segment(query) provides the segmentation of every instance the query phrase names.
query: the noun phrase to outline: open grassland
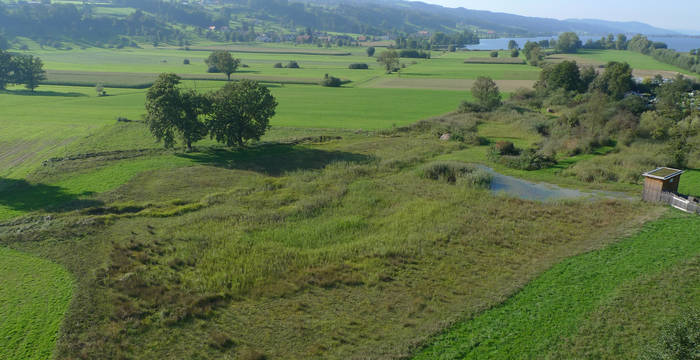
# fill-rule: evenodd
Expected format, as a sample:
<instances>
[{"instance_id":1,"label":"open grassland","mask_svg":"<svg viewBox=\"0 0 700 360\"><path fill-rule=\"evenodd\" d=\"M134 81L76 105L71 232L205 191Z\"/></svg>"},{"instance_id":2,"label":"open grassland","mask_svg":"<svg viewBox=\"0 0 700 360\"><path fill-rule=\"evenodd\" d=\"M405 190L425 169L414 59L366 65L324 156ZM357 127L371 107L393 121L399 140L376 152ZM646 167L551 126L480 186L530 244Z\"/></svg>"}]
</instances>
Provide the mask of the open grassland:
<instances>
[{"instance_id":1,"label":"open grassland","mask_svg":"<svg viewBox=\"0 0 700 360\"><path fill-rule=\"evenodd\" d=\"M222 74L208 74L204 60L209 56L210 51L187 51L178 49L146 47L142 49L129 48L121 49L102 49L96 48L65 50L34 50L27 53L41 57L49 71L49 81L71 81L65 73L79 73L85 82L93 79L100 83L100 73L146 73L149 78L154 74L169 72L200 77L215 76L223 78ZM262 48L257 51L251 47L239 52L233 52L233 56L241 59L247 67L240 67L233 78L253 78L259 80L301 82L319 81L327 73L340 78L358 82L383 74L381 67L374 59L361 54L354 54L345 56L331 55L326 52L290 49L289 50ZM300 65L300 69L273 68L273 64L280 63L284 65L293 60ZM347 67L352 63L368 63L370 70L351 70ZM101 82L110 83L116 80L105 78ZM189 66L183 63L185 59L191 60ZM94 77L87 77L93 72Z\"/></svg>"},{"instance_id":2,"label":"open grassland","mask_svg":"<svg viewBox=\"0 0 700 360\"><path fill-rule=\"evenodd\" d=\"M504 64L471 64L463 62L469 58L478 58L489 59L489 52L479 51L468 51L464 52L446 53L439 55L435 55L432 59L426 60L421 60L409 66L401 71L401 77L411 78L440 79L475 79L481 76L487 76L497 80L537 80L540 72L539 68L526 65ZM411 64L413 59L401 59L404 63ZM503 52L500 56L511 57Z\"/></svg>"},{"instance_id":3,"label":"open grassland","mask_svg":"<svg viewBox=\"0 0 700 360\"><path fill-rule=\"evenodd\" d=\"M439 337L416 358L420 359L511 358L539 358L543 357L562 358L636 358L643 353L650 342L654 341L665 321L674 314L659 313L656 306L661 304L660 293L665 288L671 291L669 298L678 306L683 299L690 300L689 307L700 305L700 294L695 286L697 279L688 279L683 276L697 269L697 259L700 249L696 234L700 231L700 220L696 216L676 214L645 226L640 233L606 248L567 260L557 265L529 284L520 292L503 304L458 325ZM639 322L628 322L630 317L640 318L640 313L657 315ZM674 283L676 278L681 281L678 287L671 290L667 282Z\"/></svg>"},{"instance_id":4,"label":"open grassland","mask_svg":"<svg viewBox=\"0 0 700 360\"><path fill-rule=\"evenodd\" d=\"M52 354L62 320L70 302L73 281L69 273L62 267L49 261L2 247L0 247L0 320L0 358L9 360L48 359Z\"/></svg>"},{"instance_id":5,"label":"open grassland","mask_svg":"<svg viewBox=\"0 0 700 360\"><path fill-rule=\"evenodd\" d=\"M0 229L0 242L23 251L49 253L53 260L80 274L81 282L58 346L59 359L108 353L129 357L209 357L265 355L271 358L349 358L406 356L426 338L463 316L498 304L550 266L567 257L611 242L619 232L648 217L650 208L622 201L542 203L495 197L489 191L420 178L416 170L440 155L461 149L458 142L442 142L433 136L359 134L338 132L342 139L312 141L299 144L264 144L244 150L204 149L197 153L178 155L193 162L191 166L157 169L138 175L121 187L92 197L92 201L67 212L55 212L57 218L40 226L33 221ZM81 168L105 168L130 159L75 159L45 170L56 180ZM52 241L69 234L86 247L62 256L71 242ZM93 267L85 268L80 251L92 253ZM17 225L25 228L21 237L14 231Z\"/></svg>"}]
</instances>

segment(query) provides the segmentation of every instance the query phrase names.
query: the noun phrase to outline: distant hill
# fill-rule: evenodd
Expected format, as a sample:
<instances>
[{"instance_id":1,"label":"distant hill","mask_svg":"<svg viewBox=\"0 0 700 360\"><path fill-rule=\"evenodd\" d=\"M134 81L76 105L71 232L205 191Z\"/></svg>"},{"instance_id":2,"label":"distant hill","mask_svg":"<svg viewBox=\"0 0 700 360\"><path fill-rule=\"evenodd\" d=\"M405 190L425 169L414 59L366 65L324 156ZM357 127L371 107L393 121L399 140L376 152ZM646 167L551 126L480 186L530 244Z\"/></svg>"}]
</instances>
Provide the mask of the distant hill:
<instances>
[{"instance_id":1,"label":"distant hill","mask_svg":"<svg viewBox=\"0 0 700 360\"><path fill-rule=\"evenodd\" d=\"M565 22L593 26L600 29L608 29L607 32L614 33L622 32L623 33L629 33L649 35L679 35L679 32L655 27L641 22L620 22L591 19L568 19L563 21Z\"/></svg>"},{"instance_id":2,"label":"distant hill","mask_svg":"<svg viewBox=\"0 0 700 360\"><path fill-rule=\"evenodd\" d=\"M62 2L46 3L34 2L8 3L0 0L0 44L23 36L33 39L42 44L61 48L63 41L98 45L103 44L119 47L136 45L134 41L159 43L164 41L185 46L190 39L206 38L211 41L244 42L254 41L261 36L277 41L292 39L297 35L320 31L381 36L387 35L400 36L425 31L432 33L476 32L479 37L530 36L550 36L569 31L591 35L602 35L622 33L651 35L674 34L674 31L661 29L638 22L617 22L587 19L560 20L460 8L450 8L415 1L397 0L211 0L201 1L139 0L103 0L99 2Z\"/></svg>"},{"instance_id":3,"label":"distant hill","mask_svg":"<svg viewBox=\"0 0 700 360\"><path fill-rule=\"evenodd\" d=\"M416 26L423 26L425 30L441 30L459 28L474 28L487 33L491 32L497 35L513 35L517 36L532 35L553 35L558 33L570 31L592 35L605 35L611 33L627 33L651 35L679 34L675 31L657 28L650 25L638 22L619 22L589 19L576 19L560 20L548 18L530 17L511 14L461 8L450 8L418 1L392 0L298 0L306 3L326 6L341 11L348 8L367 10L371 6L379 13L386 14L388 9L394 9L396 17L383 20L391 24L398 19L405 20L419 19L424 21L417 22L409 21L404 22Z\"/></svg>"}]
</instances>

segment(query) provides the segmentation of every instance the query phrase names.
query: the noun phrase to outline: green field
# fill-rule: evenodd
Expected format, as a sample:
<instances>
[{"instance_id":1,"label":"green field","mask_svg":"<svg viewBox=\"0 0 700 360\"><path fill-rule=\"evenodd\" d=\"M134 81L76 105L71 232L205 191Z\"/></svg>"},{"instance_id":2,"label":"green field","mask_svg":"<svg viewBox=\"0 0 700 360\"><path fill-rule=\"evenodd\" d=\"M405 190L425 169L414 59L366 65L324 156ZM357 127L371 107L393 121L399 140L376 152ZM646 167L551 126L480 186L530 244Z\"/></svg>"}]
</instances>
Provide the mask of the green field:
<instances>
[{"instance_id":1,"label":"green field","mask_svg":"<svg viewBox=\"0 0 700 360\"><path fill-rule=\"evenodd\" d=\"M107 88L108 97L98 97L91 87L42 86L34 95L23 91L11 91L0 96L0 107L7 109L0 120L3 130L0 145L10 150L0 158L0 176L16 178L26 176L45 159L66 154L70 144L80 138L94 134L103 126L113 124L119 116L138 121L144 112L144 102L145 90ZM465 92L407 89L381 89L347 88L329 89L318 86L286 85L271 88L279 103L278 114L272 121L272 126L358 129L371 130L405 125L426 117L451 111L463 100L469 99L469 94ZM196 81L185 84L206 91L222 86L223 82ZM134 139L121 139L125 143L141 146L149 144L144 133ZM103 151L112 150L107 147Z\"/></svg>"},{"instance_id":2,"label":"green field","mask_svg":"<svg viewBox=\"0 0 700 360\"><path fill-rule=\"evenodd\" d=\"M464 60L470 53L459 53L465 58L443 57L436 58L413 65L401 71L401 77L418 78L464 79L475 79L480 76L487 76L497 80L538 80L540 69L527 65L499 64L465 64Z\"/></svg>"},{"instance_id":3,"label":"green field","mask_svg":"<svg viewBox=\"0 0 700 360\"><path fill-rule=\"evenodd\" d=\"M70 302L73 285L72 277L63 267L45 260L2 247L0 247L0 319L0 358L9 360L46 359L52 354L62 320Z\"/></svg>"},{"instance_id":4,"label":"green field","mask_svg":"<svg viewBox=\"0 0 700 360\"><path fill-rule=\"evenodd\" d=\"M640 233L604 249L567 260L555 266L527 286L519 293L504 303L456 326L434 340L431 346L421 352L416 359L427 359L530 358L550 357L555 358L637 358L643 354L647 346L655 340L655 335L673 314L656 315L653 319L642 321L644 332L624 328L626 313L611 309L609 304L635 294L643 299L656 285L653 280L668 272L671 278L661 282L674 281L673 275L683 280L683 269L692 261L691 268L697 268L697 259L700 249L696 234L700 229L700 220L695 215L676 215L644 226ZM670 297L681 296L693 302L680 305L692 308L700 305L700 294L689 280L678 287L668 288ZM648 301L627 299L626 310L652 315L656 310L654 301ZM595 331L601 338L601 346L592 345L596 336L585 331ZM590 340L588 346L569 345L583 342L580 337ZM602 321L611 325L601 329L595 321ZM598 310L606 315L597 315Z\"/></svg>"},{"instance_id":5,"label":"green field","mask_svg":"<svg viewBox=\"0 0 700 360\"><path fill-rule=\"evenodd\" d=\"M185 75L194 75L209 76L204 60L209 56L210 51L188 51L170 48L155 48L148 46L141 49L126 48L122 49L104 49L90 48L83 50L33 50L28 53L41 57L48 69L54 71L67 71L93 75L99 83L99 73L139 73L156 74L164 72L172 72ZM374 59L355 49L353 55L347 56L297 54L281 54L265 48L255 52L255 48L241 48L242 52L233 52L234 56L241 59L243 64L249 67L240 67L233 77L257 77L264 79L283 81L319 81L327 73L340 78L358 82L383 74L381 67ZM273 68L274 64L280 62L284 65L293 60L297 61L301 68L297 69ZM351 70L347 67L352 63L368 63L370 70ZM49 75L49 81L68 80ZM182 64L185 59L190 59L190 65ZM222 79L226 77L219 75Z\"/></svg>"}]
</instances>

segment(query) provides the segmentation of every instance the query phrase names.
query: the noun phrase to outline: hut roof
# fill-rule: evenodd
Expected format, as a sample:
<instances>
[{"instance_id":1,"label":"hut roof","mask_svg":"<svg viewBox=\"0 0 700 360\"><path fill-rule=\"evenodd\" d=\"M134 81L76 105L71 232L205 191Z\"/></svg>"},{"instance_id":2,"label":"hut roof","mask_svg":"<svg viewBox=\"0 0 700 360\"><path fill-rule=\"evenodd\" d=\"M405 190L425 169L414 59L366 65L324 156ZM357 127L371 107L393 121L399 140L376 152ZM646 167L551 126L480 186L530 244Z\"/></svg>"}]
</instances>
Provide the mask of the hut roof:
<instances>
[{"instance_id":1,"label":"hut roof","mask_svg":"<svg viewBox=\"0 0 700 360\"><path fill-rule=\"evenodd\" d=\"M661 180L667 180L675 177L684 173L684 171L676 169L665 167L661 167L643 174L643 176Z\"/></svg>"}]
</instances>

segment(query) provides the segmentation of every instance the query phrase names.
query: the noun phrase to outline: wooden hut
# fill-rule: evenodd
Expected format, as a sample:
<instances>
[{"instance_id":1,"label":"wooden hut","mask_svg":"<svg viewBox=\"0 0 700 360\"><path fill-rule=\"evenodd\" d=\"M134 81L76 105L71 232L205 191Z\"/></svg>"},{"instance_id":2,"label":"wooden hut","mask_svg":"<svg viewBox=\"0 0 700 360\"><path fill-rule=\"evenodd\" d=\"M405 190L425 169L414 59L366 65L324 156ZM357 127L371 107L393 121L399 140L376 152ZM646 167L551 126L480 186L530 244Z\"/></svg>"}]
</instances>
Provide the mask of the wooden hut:
<instances>
[{"instance_id":1,"label":"wooden hut","mask_svg":"<svg viewBox=\"0 0 700 360\"><path fill-rule=\"evenodd\" d=\"M685 171L664 167L642 174L645 178L643 196L643 201L656 202L662 202L664 193L677 194L679 185L680 177Z\"/></svg>"}]
</instances>

